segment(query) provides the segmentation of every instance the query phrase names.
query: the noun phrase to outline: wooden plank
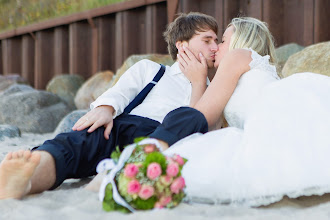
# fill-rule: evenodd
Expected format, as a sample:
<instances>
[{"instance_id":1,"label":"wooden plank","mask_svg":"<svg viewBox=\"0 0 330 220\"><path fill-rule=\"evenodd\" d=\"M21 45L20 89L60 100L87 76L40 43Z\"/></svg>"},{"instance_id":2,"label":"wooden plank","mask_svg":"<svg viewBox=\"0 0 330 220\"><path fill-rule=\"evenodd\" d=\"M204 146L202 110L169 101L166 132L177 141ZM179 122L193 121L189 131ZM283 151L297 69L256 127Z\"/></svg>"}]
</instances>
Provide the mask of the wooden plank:
<instances>
[{"instance_id":1,"label":"wooden plank","mask_svg":"<svg viewBox=\"0 0 330 220\"><path fill-rule=\"evenodd\" d=\"M50 29L42 31L40 31L35 34L36 38L35 45L35 70L34 85L36 89L45 89L47 85L48 82L53 78L54 74L54 55L53 51L54 43L54 31Z\"/></svg>"},{"instance_id":2,"label":"wooden plank","mask_svg":"<svg viewBox=\"0 0 330 220\"><path fill-rule=\"evenodd\" d=\"M22 58L21 49L21 38L19 37L14 37L16 38L5 39L7 40L2 40L3 64L3 69L4 75L16 73L14 74L21 74L21 62Z\"/></svg>"},{"instance_id":3,"label":"wooden plank","mask_svg":"<svg viewBox=\"0 0 330 220\"><path fill-rule=\"evenodd\" d=\"M108 15L110 16L106 16L98 18L96 22L98 26L98 39L99 43L98 52L98 62L97 71L109 70L114 71L115 71L115 65L116 55L115 51L116 47L115 43L116 35L115 29L116 27L115 15Z\"/></svg>"},{"instance_id":4,"label":"wooden plank","mask_svg":"<svg viewBox=\"0 0 330 220\"><path fill-rule=\"evenodd\" d=\"M117 70L122 64L124 60L124 56L123 49L125 43L123 39L124 39L125 32L124 21L124 12L118 12L120 13L116 13L116 17L115 22L116 22L115 27L116 31L115 32L115 43L116 41L115 48L115 69Z\"/></svg>"},{"instance_id":5,"label":"wooden plank","mask_svg":"<svg viewBox=\"0 0 330 220\"><path fill-rule=\"evenodd\" d=\"M224 25L224 29L226 28L233 18L234 18L240 15L241 11L239 10L241 10L239 1L225 0L224 1L224 15L223 19Z\"/></svg>"},{"instance_id":6,"label":"wooden plank","mask_svg":"<svg viewBox=\"0 0 330 220\"><path fill-rule=\"evenodd\" d=\"M315 18L314 19L314 43L316 43L330 40L330 26L329 17L330 5L330 1L328 0L315 0L315 5L314 10L315 8L314 14Z\"/></svg>"},{"instance_id":7,"label":"wooden plank","mask_svg":"<svg viewBox=\"0 0 330 220\"><path fill-rule=\"evenodd\" d=\"M22 36L22 68L21 73L22 71L22 77L26 79L30 84L30 85L34 87L34 77L35 51L35 39L32 37L36 37L33 35L27 34Z\"/></svg>"},{"instance_id":8,"label":"wooden plank","mask_svg":"<svg viewBox=\"0 0 330 220\"><path fill-rule=\"evenodd\" d=\"M283 29L284 31L284 19L283 21L284 13L284 9L283 11L284 5L284 0L264 0L263 5L263 21L265 21L268 25L269 29L271 32L275 40L275 44L277 47L282 45L284 42L283 35L284 37Z\"/></svg>"},{"instance_id":9,"label":"wooden plank","mask_svg":"<svg viewBox=\"0 0 330 220\"><path fill-rule=\"evenodd\" d=\"M303 28L303 45L310 45L314 43L314 17L315 19L314 10L314 0L304 0L303 3L304 4L302 14L303 12L303 26L300 27Z\"/></svg>"},{"instance_id":10,"label":"wooden plank","mask_svg":"<svg viewBox=\"0 0 330 220\"><path fill-rule=\"evenodd\" d=\"M160 53L167 54L167 45L165 41L163 35L164 30L165 32L167 22L166 17L166 4L161 3L161 4L150 5L146 7L146 20L145 18L146 26L146 33L145 37L146 47L146 53Z\"/></svg>"},{"instance_id":11,"label":"wooden plank","mask_svg":"<svg viewBox=\"0 0 330 220\"><path fill-rule=\"evenodd\" d=\"M66 25L91 18L97 17L109 14L136 8L147 5L161 2L165 2L167 0L131 0L106 6L77 13L70 15L48 20L38 23L33 24L15 29L7 32L0 33L0 39L10 38L17 35L21 35L42 30L59 26Z\"/></svg>"},{"instance_id":12,"label":"wooden plank","mask_svg":"<svg viewBox=\"0 0 330 220\"><path fill-rule=\"evenodd\" d=\"M178 7L180 8L178 9L180 12L187 13L192 12L199 11L200 7L200 1L198 0L181 0Z\"/></svg>"},{"instance_id":13,"label":"wooden plank","mask_svg":"<svg viewBox=\"0 0 330 220\"><path fill-rule=\"evenodd\" d=\"M69 33L68 26L59 26L61 27L56 27L54 30L54 45L56 45L54 48L54 74L56 75L65 74L69 73Z\"/></svg>"},{"instance_id":14,"label":"wooden plank","mask_svg":"<svg viewBox=\"0 0 330 220\"><path fill-rule=\"evenodd\" d=\"M299 0L291 0L289 1L283 1L284 5L283 10L284 8L283 21L283 31L282 35L283 39L283 44L291 43L294 42L301 45L305 45L304 42L304 15L303 13L304 9L304 5L303 1Z\"/></svg>"},{"instance_id":15,"label":"wooden plank","mask_svg":"<svg viewBox=\"0 0 330 220\"><path fill-rule=\"evenodd\" d=\"M176 15L178 10L179 0L167 0L167 13L168 23L172 23L170 22L174 21Z\"/></svg>"},{"instance_id":16,"label":"wooden plank","mask_svg":"<svg viewBox=\"0 0 330 220\"><path fill-rule=\"evenodd\" d=\"M263 0L255 0L243 1L241 0L241 6L243 10L243 14L244 14L247 16L256 18L262 20L263 18L263 13L262 15L263 9Z\"/></svg>"},{"instance_id":17,"label":"wooden plank","mask_svg":"<svg viewBox=\"0 0 330 220\"><path fill-rule=\"evenodd\" d=\"M92 33L90 25L86 22L77 22L69 25L69 54L70 66L69 68L70 74L78 74L82 76L86 79L93 75L92 64Z\"/></svg>"}]
</instances>

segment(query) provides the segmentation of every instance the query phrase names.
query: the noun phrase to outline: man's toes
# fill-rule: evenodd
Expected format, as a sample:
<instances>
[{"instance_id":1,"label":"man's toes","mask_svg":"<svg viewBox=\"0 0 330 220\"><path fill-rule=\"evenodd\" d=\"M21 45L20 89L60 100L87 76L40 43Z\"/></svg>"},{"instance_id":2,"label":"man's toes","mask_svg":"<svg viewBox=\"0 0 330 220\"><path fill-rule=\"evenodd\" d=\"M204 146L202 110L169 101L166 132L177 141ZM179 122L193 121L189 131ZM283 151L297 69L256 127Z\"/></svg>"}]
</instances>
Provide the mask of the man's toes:
<instances>
[{"instance_id":1,"label":"man's toes","mask_svg":"<svg viewBox=\"0 0 330 220\"><path fill-rule=\"evenodd\" d=\"M29 157L29 161L30 161L36 164L39 164L41 157L40 153L36 152L33 152L31 155L30 159Z\"/></svg>"},{"instance_id":2,"label":"man's toes","mask_svg":"<svg viewBox=\"0 0 330 220\"><path fill-rule=\"evenodd\" d=\"M23 155L24 159L28 160L31 156L31 151L27 150L25 151L24 151Z\"/></svg>"},{"instance_id":3,"label":"man's toes","mask_svg":"<svg viewBox=\"0 0 330 220\"><path fill-rule=\"evenodd\" d=\"M11 160L12 158L12 152L10 152L6 155L5 160Z\"/></svg>"}]
</instances>

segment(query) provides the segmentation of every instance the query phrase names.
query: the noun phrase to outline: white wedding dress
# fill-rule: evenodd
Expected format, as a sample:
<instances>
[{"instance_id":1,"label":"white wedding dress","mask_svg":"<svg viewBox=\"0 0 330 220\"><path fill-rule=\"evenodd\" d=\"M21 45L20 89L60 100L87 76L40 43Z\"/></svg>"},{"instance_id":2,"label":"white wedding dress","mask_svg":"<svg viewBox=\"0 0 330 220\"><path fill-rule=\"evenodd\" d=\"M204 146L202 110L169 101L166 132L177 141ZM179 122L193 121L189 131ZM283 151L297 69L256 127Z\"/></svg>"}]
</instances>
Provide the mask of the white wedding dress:
<instances>
[{"instance_id":1,"label":"white wedding dress","mask_svg":"<svg viewBox=\"0 0 330 220\"><path fill-rule=\"evenodd\" d=\"M330 77L312 73L301 73L279 80L274 66L268 64L269 56L261 56L252 50L251 70L247 72L241 77L235 90L224 111L225 117L230 127L209 132L205 134L194 134L178 142L165 152L165 154L179 154L189 160L182 170L187 185L186 192L188 201L219 203L232 203L253 206L266 205L281 200L284 195L294 198L305 195L321 195L330 191Z\"/></svg>"}]
</instances>

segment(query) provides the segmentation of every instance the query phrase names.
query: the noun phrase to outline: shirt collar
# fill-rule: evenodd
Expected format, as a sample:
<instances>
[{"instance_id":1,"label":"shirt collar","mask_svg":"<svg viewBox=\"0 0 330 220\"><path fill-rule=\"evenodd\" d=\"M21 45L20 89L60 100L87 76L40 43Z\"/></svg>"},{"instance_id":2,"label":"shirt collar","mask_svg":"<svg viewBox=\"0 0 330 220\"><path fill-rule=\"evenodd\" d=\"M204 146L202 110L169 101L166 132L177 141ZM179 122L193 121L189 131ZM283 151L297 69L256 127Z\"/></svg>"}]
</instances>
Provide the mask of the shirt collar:
<instances>
[{"instance_id":1,"label":"shirt collar","mask_svg":"<svg viewBox=\"0 0 330 220\"><path fill-rule=\"evenodd\" d=\"M170 68L169 74L173 75L180 74L180 73L183 74L179 67L179 63L177 62L175 62Z\"/></svg>"}]
</instances>

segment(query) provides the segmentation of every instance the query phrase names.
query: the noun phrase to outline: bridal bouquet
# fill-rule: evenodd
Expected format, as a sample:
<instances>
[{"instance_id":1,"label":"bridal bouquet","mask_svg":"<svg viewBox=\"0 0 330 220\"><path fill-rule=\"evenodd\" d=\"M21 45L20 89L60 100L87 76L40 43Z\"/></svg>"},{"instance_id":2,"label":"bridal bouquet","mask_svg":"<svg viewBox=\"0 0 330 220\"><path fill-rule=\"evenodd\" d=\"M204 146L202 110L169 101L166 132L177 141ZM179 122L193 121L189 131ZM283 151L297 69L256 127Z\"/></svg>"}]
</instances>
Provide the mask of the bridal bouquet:
<instances>
[{"instance_id":1,"label":"bridal bouquet","mask_svg":"<svg viewBox=\"0 0 330 220\"><path fill-rule=\"evenodd\" d=\"M122 154L118 148L111 155L112 160L108 159L101 161L97 168L99 173L111 169L103 180L100 190L100 198L103 202L103 209L106 211L114 211L133 212L136 210L146 210L156 208L171 208L177 206L185 196L183 190L185 187L185 181L181 174L181 170L187 160L177 155L169 157L161 153L159 143L153 139L137 139L135 144L126 146Z\"/></svg>"}]
</instances>

